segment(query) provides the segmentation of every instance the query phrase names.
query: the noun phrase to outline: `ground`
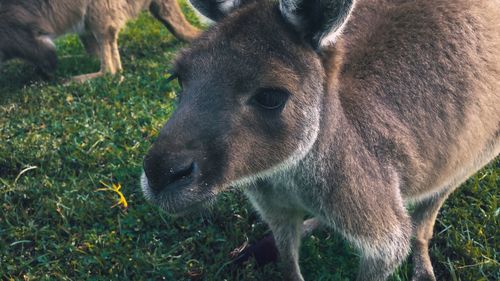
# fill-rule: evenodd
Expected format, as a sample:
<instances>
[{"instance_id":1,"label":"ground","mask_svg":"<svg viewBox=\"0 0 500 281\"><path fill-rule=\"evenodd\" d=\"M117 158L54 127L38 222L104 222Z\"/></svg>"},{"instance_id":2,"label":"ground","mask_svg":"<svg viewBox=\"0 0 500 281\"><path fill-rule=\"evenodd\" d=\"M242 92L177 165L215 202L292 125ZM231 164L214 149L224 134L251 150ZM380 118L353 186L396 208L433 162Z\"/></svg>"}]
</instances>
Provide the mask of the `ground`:
<instances>
[{"instance_id":1,"label":"ground","mask_svg":"<svg viewBox=\"0 0 500 281\"><path fill-rule=\"evenodd\" d=\"M175 52L183 46L160 24L147 15L129 24L120 37L120 49L124 66L123 78L109 76L82 84L61 85L60 80L75 75L99 70L99 62L86 55L76 36L69 36L56 41L61 62L54 81L44 82L36 75L31 65L17 61L9 62L0 74L0 279L7 280L281 280L275 265L258 268L251 262L241 269L232 269L230 252L247 241L255 241L264 236L268 229L239 191L224 194L209 211L183 218L172 218L145 202L138 184L143 157L175 106L175 86L163 83ZM431 248L431 256L439 280L500 280L498 216L500 211L498 204L500 179L500 160L496 160L470 179L449 199L439 215ZM358 258L356 250L331 231L319 230L303 241L300 263L306 280L353 280ZM408 280L412 268L410 262L400 268L391 280ZM129 206L116 205L122 193ZM191 12L189 18L196 22Z\"/></svg>"}]
</instances>

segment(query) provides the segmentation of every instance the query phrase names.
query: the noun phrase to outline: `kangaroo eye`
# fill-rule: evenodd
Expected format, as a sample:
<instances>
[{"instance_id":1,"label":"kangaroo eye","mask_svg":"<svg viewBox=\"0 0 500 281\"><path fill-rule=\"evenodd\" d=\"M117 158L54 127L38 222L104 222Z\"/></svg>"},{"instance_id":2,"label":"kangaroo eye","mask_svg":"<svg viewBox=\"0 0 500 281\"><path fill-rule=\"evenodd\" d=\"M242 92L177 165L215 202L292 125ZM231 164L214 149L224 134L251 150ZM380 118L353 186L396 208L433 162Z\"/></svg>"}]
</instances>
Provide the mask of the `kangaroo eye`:
<instances>
[{"instance_id":1,"label":"kangaroo eye","mask_svg":"<svg viewBox=\"0 0 500 281\"><path fill-rule=\"evenodd\" d=\"M282 90L272 89L261 89L252 99L255 104L261 108L268 110L273 110L282 109L287 101L289 96L288 92Z\"/></svg>"}]
</instances>

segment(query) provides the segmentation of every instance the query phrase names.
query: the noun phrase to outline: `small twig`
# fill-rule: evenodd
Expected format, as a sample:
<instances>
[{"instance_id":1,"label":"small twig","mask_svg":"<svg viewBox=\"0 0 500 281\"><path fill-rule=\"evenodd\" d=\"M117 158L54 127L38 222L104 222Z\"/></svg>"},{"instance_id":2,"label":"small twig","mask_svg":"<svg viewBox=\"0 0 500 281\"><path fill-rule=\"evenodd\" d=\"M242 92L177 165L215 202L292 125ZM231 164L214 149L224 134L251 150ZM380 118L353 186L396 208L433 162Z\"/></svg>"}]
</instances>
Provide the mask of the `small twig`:
<instances>
[{"instance_id":1,"label":"small twig","mask_svg":"<svg viewBox=\"0 0 500 281\"><path fill-rule=\"evenodd\" d=\"M39 168L36 166L30 166L26 168L21 171L17 176L14 181L13 185L15 186L17 183L17 182L22 175L27 172L31 170Z\"/></svg>"},{"instance_id":2,"label":"small twig","mask_svg":"<svg viewBox=\"0 0 500 281\"><path fill-rule=\"evenodd\" d=\"M29 240L18 240L20 241L16 241L10 244L10 246L14 246L18 244L30 243L33 241Z\"/></svg>"},{"instance_id":3,"label":"small twig","mask_svg":"<svg viewBox=\"0 0 500 281\"><path fill-rule=\"evenodd\" d=\"M469 265L457 266L455 267L458 269L462 269L474 267L480 266L482 265L491 263L491 260L492 259L481 262Z\"/></svg>"}]
</instances>

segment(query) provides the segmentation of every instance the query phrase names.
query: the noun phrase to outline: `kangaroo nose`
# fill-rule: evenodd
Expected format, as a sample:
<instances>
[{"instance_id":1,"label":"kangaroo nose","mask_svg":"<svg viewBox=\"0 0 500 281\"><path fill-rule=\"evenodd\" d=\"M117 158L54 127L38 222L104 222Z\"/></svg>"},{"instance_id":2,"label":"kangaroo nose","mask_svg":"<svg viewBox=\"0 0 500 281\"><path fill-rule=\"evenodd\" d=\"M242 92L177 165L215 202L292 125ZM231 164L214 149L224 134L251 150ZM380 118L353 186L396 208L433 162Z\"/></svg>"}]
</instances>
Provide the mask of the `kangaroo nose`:
<instances>
[{"instance_id":1,"label":"kangaroo nose","mask_svg":"<svg viewBox=\"0 0 500 281\"><path fill-rule=\"evenodd\" d=\"M181 162L182 164L177 163L171 165L164 162L161 158L157 159L152 158L144 160L144 171L146 175L148 182L150 188L157 192L161 191L176 183L187 182L193 179L193 175L195 170L196 165L194 161L190 160Z\"/></svg>"}]
</instances>

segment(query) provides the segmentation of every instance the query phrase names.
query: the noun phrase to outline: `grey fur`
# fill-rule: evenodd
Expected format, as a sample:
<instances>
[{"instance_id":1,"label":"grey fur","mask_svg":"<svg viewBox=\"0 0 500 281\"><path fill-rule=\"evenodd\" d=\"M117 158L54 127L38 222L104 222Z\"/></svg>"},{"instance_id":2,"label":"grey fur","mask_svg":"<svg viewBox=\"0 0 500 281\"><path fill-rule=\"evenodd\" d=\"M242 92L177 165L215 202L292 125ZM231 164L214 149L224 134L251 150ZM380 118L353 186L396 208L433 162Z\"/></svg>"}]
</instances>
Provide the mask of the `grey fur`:
<instances>
[{"instance_id":1,"label":"grey fur","mask_svg":"<svg viewBox=\"0 0 500 281\"><path fill-rule=\"evenodd\" d=\"M500 5L499 1L439 0L365 0L357 2L353 10L340 13L351 15L333 46L312 42L303 34L323 34L336 19L325 21L320 26L290 21L276 3L257 1L234 10L179 54L174 70L182 78L183 92L179 106L165 126L145 159L142 187L146 197L170 213L184 213L212 201L215 195L234 186L241 187L272 230L277 243L286 280L303 281L298 264L298 251L302 229L305 214L311 214L320 222L336 230L361 251L361 260L357 281L385 280L408 255L414 237L414 281L435 280L428 252L428 246L437 212L449 193L500 153ZM255 105L255 97L270 89L286 89L290 95L281 111L267 111ZM407 205L415 205L415 211L410 214ZM328 14L328 9L309 8ZM307 20L308 13L299 16ZM329 1L334 6L340 1Z\"/></svg>"}]
</instances>

